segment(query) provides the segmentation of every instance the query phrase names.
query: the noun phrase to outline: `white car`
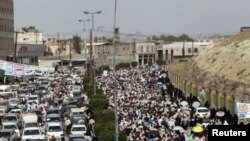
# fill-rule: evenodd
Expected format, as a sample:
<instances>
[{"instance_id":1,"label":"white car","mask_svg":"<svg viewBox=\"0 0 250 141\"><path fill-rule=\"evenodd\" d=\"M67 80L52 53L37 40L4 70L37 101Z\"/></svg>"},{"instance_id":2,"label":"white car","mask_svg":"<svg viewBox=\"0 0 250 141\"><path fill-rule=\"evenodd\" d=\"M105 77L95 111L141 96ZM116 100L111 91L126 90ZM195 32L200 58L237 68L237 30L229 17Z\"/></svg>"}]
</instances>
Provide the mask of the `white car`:
<instances>
[{"instance_id":1,"label":"white car","mask_svg":"<svg viewBox=\"0 0 250 141\"><path fill-rule=\"evenodd\" d=\"M39 102L39 98L38 95L30 95L28 98L28 103L34 103L32 102L38 103Z\"/></svg>"},{"instance_id":2,"label":"white car","mask_svg":"<svg viewBox=\"0 0 250 141\"><path fill-rule=\"evenodd\" d=\"M64 135L63 129L61 123L53 122L49 123L47 123L47 129L46 127L47 131L47 140L50 141L50 140L52 137L53 135L57 140L61 140L61 138L65 136Z\"/></svg>"},{"instance_id":3,"label":"white car","mask_svg":"<svg viewBox=\"0 0 250 141\"><path fill-rule=\"evenodd\" d=\"M22 109L16 108L18 109L11 109L11 111L9 111L9 113L14 114L18 114L21 118L22 116Z\"/></svg>"},{"instance_id":4,"label":"white car","mask_svg":"<svg viewBox=\"0 0 250 141\"><path fill-rule=\"evenodd\" d=\"M16 123L11 122L7 122L2 124L2 129L5 130L13 130L13 128L18 138L22 138L21 137L20 131Z\"/></svg>"},{"instance_id":5,"label":"white car","mask_svg":"<svg viewBox=\"0 0 250 141\"><path fill-rule=\"evenodd\" d=\"M196 107L195 114L196 115L203 118L203 117L208 118L210 117L210 113L211 114L209 109L205 107L198 107L197 109Z\"/></svg>"},{"instance_id":6,"label":"white car","mask_svg":"<svg viewBox=\"0 0 250 141\"><path fill-rule=\"evenodd\" d=\"M29 128L24 128L23 131L21 141L32 140L40 140L38 139L42 140L45 140L45 136L41 131L39 127L27 127Z\"/></svg>"},{"instance_id":7,"label":"white car","mask_svg":"<svg viewBox=\"0 0 250 141\"><path fill-rule=\"evenodd\" d=\"M73 126L72 124L71 130L71 134L76 134L79 135L77 134L85 135L87 130L85 125L81 124L74 124Z\"/></svg>"}]
</instances>

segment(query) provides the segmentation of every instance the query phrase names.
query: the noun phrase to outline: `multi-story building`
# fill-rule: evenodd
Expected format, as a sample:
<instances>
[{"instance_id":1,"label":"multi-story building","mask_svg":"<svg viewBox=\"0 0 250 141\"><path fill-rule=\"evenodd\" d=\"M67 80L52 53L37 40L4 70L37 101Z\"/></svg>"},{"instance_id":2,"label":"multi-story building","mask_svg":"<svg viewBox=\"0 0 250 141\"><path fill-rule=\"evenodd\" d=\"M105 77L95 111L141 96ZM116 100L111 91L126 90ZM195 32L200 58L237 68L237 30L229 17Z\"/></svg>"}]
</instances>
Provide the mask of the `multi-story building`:
<instances>
[{"instance_id":1,"label":"multi-story building","mask_svg":"<svg viewBox=\"0 0 250 141\"><path fill-rule=\"evenodd\" d=\"M7 56L13 56L14 46L14 38L13 34L14 28L14 23L13 6L13 0L0 0L0 59L4 59L3 60L7 59Z\"/></svg>"},{"instance_id":2,"label":"multi-story building","mask_svg":"<svg viewBox=\"0 0 250 141\"><path fill-rule=\"evenodd\" d=\"M155 54L156 48L155 43L148 42L145 42L141 43L136 43L134 52L134 60L136 60L137 61L139 65L143 65L151 63L155 63L155 57L156 59Z\"/></svg>"},{"instance_id":3,"label":"multi-story building","mask_svg":"<svg viewBox=\"0 0 250 141\"><path fill-rule=\"evenodd\" d=\"M44 39L43 38L43 33L38 31L34 26L31 26L27 28L23 28L15 33L16 34L18 35L14 35L17 37L17 43L26 44L43 44Z\"/></svg>"},{"instance_id":4,"label":"multi-story building","mask_svg":"<svg viewBox=\"0 0 250 141\"><path fill-rule=\"evenodd\" d=\"M44 46L45 42L43 38L43 34L37 30L34 26L31 26L27 28L22 28L22 29L15 32L16 51L17 62L20 63L34 65L38 65L39 60L39 56L43 56L44 54L45 47Z\"/></svg>"}]
</instances>

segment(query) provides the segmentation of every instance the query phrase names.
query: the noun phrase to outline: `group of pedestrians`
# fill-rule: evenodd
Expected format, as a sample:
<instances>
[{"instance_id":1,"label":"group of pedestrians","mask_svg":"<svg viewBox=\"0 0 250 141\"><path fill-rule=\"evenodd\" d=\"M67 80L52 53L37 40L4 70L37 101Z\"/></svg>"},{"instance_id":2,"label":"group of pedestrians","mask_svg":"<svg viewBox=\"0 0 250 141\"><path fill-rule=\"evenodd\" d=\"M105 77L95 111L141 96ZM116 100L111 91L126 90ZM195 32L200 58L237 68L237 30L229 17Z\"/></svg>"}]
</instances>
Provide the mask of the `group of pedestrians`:
<instances>
[{"instance_id":1,"label":"group of pedestrians","mask_svg":"<svg viewBox=\"0 0 250 141\"><path fill-rule=\"evenodd\" d=\"M199 101L198 97L191 96L186 98L183 93L172 85L168 77L168 70L167 66L152 65L152 66L137 67L126 69L122 69L114 73L110 72L108 75L102 76L97 78L98 85L105 93L109 101L109 108L114 109L114 93L117 93L119 125L119 129L126 132L127 139L131 141L186 141L191 140L202 141L206 141L206 125L211 124L223 124L226 120L228 124L237 124L238 122L237 116L232 116L226 108L218 109L211 107L206 101L206 105L211 111L211 117L206 119L195 115L195 109L191 105L194 101ZM199 124L204 130L204 132L194 133L191 128ZM186 101L190 102L188 108L183 108L180 103L182 101ZM216 111L222 111L226 113L224 117L216 117Z\"/></svg>"}]
</instances>

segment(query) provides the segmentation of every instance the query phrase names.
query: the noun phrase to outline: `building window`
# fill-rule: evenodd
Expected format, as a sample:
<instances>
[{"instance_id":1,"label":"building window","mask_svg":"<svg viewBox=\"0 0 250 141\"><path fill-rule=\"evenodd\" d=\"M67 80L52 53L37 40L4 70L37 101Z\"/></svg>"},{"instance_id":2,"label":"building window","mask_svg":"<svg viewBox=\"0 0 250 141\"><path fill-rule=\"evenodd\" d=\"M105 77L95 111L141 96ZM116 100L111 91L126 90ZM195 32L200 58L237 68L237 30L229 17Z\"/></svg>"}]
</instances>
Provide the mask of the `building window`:
<instances>
[{"instance_id":1,"label":"building window","mask_svg":"<svg viewBox=\"0 0 250 141\"><path fill-rule=\"evenodd\" d=\"M198 53L198 48L194 48L194 53Z\"/></svg>"}]
</instances>

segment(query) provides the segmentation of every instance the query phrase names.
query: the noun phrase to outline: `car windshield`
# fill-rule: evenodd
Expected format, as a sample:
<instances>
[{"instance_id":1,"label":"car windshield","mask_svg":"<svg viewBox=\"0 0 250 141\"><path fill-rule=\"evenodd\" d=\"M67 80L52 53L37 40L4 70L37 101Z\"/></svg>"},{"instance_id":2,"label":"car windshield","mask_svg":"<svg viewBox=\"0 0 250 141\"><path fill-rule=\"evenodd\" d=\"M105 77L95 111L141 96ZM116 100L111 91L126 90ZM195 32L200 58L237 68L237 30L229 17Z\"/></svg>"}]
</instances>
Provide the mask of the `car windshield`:
<instances>
[{"instance_id":1,"label":"car windshield","mask_svg":"<svg viewBox=\"0 0 250 141\"><path fill-rule=\"evenodd\" d=\"M70 138L70 140L68 141L83 141L87 140L83 137L73 137L75 138Z\"/></svg>"},{"instance_id":2,"label":"car windshield","mask_svg":"<svg viewBox=\"0 0 250 141\"><path fill-rule=\"evenodd\" d=\"M0 138L10 138L11 134L10 132L0 132Z\"/></svg>"},{"instance_id":3,"label":"car windshield","mask_svg":"<svg viewBox=\"0 0 250 141\"><path fill-rule=\"evenodd\" d=\"M21 114L21 111L15 110L9 112L12 113Z\"/></svg>"},{"instance_id":4,"label":"car windshield","mask_svg":"<svg viewBox=\"0 0 250 141\"><path fill-rule=\"evenodd\" d=\"M38 98L36 97L29 97L29 100L36 100Z\"/></svg>"},{"instance_id":5,"label":"car windshield","mask_svg":"<svg viewBox=\"0 0 250 141\"><path fill-rule=\"evenodd\" d=\"M49 128L49 132L58 132L62 131L62 130L61 126L50 126Z\"/></svg>"},{"instance_id":6,"label":"car windshield","mask_svg":"<svg viewBox=\"0 0 250 141\"><path fill-rule=\"evenodd\" d=\"M74 97L81 97L81 92L73 92Z\"/></svg>"},{"instance_id":7,"label":"car windshield","mask_svg":"<svg viewBox=\"0 0 250 141\"><path fill-rule=\"evenodd\" d=\"M54 110L49 110L48 109L47 114L59 114L60 112L60 111L56 109Z\"/></svg>"},{"instance_id":8,"label":"car windshield","mask_svg":"<svg viewBox=\"0 0 250 141\"><path fill-rule=\"evenodd\" d=\"M24 135L40 135L40 134L39 130L35 130L37 129L33 130L26 130L24 131Z\"/></svg>"},{"instance_id":9,"label":"car windshield","mask_svg":"<svg viewBox=\"0 0 250 141\"><path fill-rule=\"evenodd\" d=\"M72 131L85 131L86 130L85 127L73 127Z\"/></svg>"},{"instance_id":10,"label":"car windshield","mask_svg":"<svg viewBox=\"0 0 250 141\"><path fill-rule=\"evenodd\" d=\"M18 119L14 116L7 116L2 120L5 121L16 121Z\"/></svg>"},{"instance_id":11,"label":"car windshield","mask_svg":"<svg viewBox=\"0 0 250 141\"><path fill-rule=\"evenodd\" d=\"M61 121L60 117L49 117L47 120L47 121L52 122L54 122Z\"/></svg>"},{"instance_id":12,"label":"car windshield","mask_svg":"<svg viewBox=\"0 0 250 141\"><path fill-rule=\"evenodd\" d=\"M28 93L30 91L28 90L20 90L20 93Z\"/></svg>"},{"instance_id":13,"label":"car windshield","mask_svg":"<svg viewBox=\"0 0 250 141\"><path fill-rule=\"evenodd\" d=\"M80 116L84 115L84 112L75 112L74 111L73 116Z\"/></svg>"},{"instance_id":14,"label":"car windshield","mask_svg":"<svg viewBox=\"0 0 250 141\"><path fill-rule=\"evenodd\" d=\"M3 129L16 129L17 128L16 125L4 125Z\"/></svg>"},{"instance_id":15,"label":"car windshield","mask_svg":"<svg viewBox=\"0 0 250 141\"><path fill-rule=\"evenodd\" d=\"M202 113L205 112L209 112L209 110L207 109L198 109L198 112Z\"/></svg>"},{"instance_id":16,"label":"car windshield","mask_svg":"<svg viewBox=\"0 0 250 141\"><path fill-rule=\"evenodd\" d=\"M10 100L10 103L18 103L20 101L16 100Z\"/></svg>"},{"instance_id":17,"label":"car windshield","mask_svg":"<svg viewBox=\"0 0 250 141\"><path fill-rule=\"evenodd\" d=\"M30 127L38 127L38 124L36 123L25 123L25 128Z\"/></svg>"}]
</instances>

